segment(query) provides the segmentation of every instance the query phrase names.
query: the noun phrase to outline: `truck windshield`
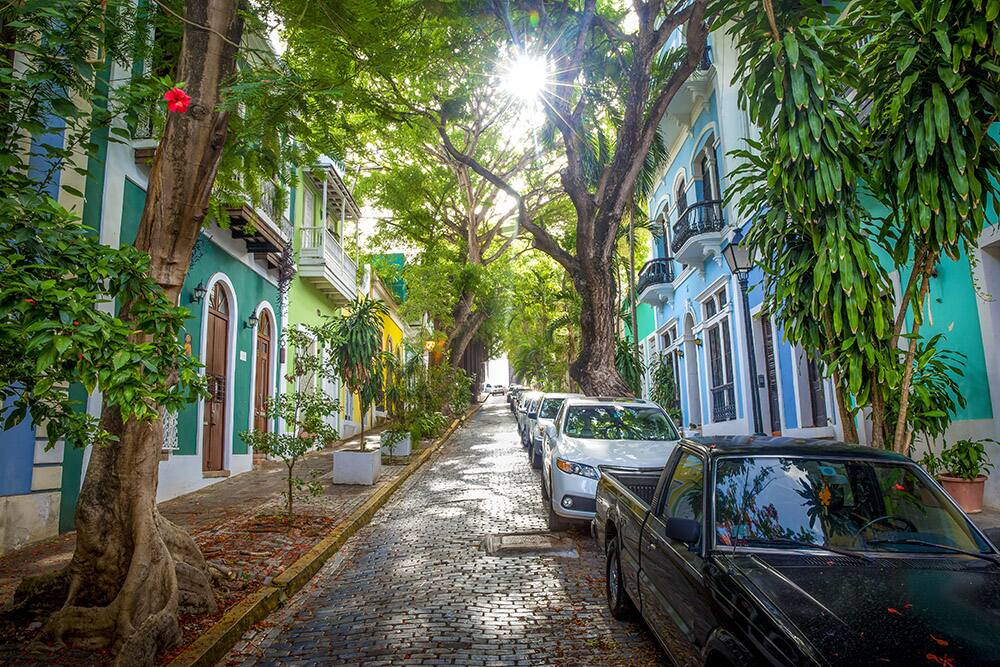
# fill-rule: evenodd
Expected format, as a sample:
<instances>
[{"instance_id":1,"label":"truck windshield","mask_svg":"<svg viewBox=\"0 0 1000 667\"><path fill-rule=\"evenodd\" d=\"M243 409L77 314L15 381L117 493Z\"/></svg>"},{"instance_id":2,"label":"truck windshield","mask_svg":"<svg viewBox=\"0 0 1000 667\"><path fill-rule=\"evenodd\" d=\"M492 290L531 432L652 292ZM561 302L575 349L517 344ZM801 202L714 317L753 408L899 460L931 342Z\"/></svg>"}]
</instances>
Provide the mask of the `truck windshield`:
<instances>
[{"instance_id":1,"label":"truck windshield","mask_svg":"<svg viewBox=\"0 0 1000 667\"><path fill-rule=\"evenodd\" d=\"M564 430L567 436L590 439L617 440L677 440L679 437L672 423L663 411L657 407L621 406L586 406L570 407L567 413Z\"/></svg>"},{"instance_id":2,"label":"truck windshield","mask_svg":"<svg viewBox=\"0 0 1000 667\"><path fill-rule=\"evenodd\" d=\"M857 551L944 553L958 549L989 554L990 548L972 529L969 522L944 496L915 465L883 461L829 459L798 457L757 456L719 459L715 480L715 529L717 545L740 546L793 547L795 542L846 548Z\"/></svg>"},{"instance_id":3,"label":"truck windshield","mask_svg":"<svg viewBox=\"0 0 1000 667\"><path fill-rule=\"evenodd\" d=\"M547 398L542 403L541 408L539 411L539 418L544 419L554 419L565 399L563 398Z\"/></svg>"}]
</instances>

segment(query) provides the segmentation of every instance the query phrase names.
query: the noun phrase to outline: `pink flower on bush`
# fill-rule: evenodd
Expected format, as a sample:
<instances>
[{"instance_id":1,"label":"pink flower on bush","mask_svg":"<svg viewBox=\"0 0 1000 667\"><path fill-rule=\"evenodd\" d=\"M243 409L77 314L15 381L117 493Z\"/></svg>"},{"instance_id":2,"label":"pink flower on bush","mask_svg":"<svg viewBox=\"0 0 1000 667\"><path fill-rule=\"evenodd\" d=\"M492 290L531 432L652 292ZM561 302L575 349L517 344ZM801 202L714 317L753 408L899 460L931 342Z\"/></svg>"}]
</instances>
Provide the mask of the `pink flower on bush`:
<instances>
[{"instance_id":1,"label":"pink flower on bush","mask_svg":"<svg viewBox=\"0 0 1000 667\"><path fill-rule=\"evenodd\" d=\"M170 112L183 113L188 110L190 103L190 96L184 92L181 88L175 87L166 92L163 97L167 102L167 107Z\"/></svg>"}]
</instances>

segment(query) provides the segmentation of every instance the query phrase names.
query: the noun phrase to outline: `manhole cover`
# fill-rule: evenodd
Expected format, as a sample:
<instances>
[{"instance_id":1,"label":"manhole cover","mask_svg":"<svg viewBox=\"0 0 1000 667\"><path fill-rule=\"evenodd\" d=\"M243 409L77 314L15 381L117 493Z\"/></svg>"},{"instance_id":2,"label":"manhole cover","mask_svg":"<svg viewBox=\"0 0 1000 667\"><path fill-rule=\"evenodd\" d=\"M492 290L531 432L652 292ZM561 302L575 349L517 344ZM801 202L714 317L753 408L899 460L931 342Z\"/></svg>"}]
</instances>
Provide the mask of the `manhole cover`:
<instances>
[{"instance_id":1,"label":"manhole cover","mask_svg":"<svg viewBox=\"0 0 1000 667\"><path fill-rule=\"evenodd\" d=\"M484 542L484 546L488 554L501 556L536 555L548 555L569 558L577 558L578 554L572 539L556 536L549 533L510 533L487 536Z\"/></svg>"}]
</instances>

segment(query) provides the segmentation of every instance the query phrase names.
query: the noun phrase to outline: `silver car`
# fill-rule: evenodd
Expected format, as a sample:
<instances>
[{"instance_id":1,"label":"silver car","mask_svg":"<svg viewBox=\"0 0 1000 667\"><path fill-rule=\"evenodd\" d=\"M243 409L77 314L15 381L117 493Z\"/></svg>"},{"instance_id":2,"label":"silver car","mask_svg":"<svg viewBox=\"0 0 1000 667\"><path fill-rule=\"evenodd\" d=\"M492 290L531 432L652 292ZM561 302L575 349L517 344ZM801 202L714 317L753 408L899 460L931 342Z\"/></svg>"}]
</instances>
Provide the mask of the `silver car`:
<instances>
[{"instance_id":1,"label":"silver car","mask_svg":"<svg viewBox=\"0 0 1000 667\"><path fill-rule=\"evenodd\" d=\"M576 522L593 520L596 508L595 497L602 466L636 469L661 469L679 442L678 431L664 410L652 402L634 398L592 397L593 398L566 398L552 425L547 428L542 443L542 496L547 506L549 530L561 530Z\"/></svg>"},{"instance_id":2,"label":"silver car","mask_svg":"<svg viewBox=\"0 0 1000 667\"><path fill-rule=\"evenodd\" d=\"M564 401L571 397L582 397L582 394L560 393L545 393L540 399L535 419L529 419L529 429L530 441L528 445L528 455L531 467L536 470L542 468L542 442L546 429L552 425Z\"/></svg>"},{"instance_id":3,"label":"silver car","mask_svg":"<svg viewBox=\"0 0 1000 667\"><path fill-rule=\"evenodd\" d=\"M541 397L541 392L535 391L525 391L520 395L515 413L515 417L517 421L518 433L523 445L526 445L526 431L530 404Z\"/></svg>"}]
</instances>

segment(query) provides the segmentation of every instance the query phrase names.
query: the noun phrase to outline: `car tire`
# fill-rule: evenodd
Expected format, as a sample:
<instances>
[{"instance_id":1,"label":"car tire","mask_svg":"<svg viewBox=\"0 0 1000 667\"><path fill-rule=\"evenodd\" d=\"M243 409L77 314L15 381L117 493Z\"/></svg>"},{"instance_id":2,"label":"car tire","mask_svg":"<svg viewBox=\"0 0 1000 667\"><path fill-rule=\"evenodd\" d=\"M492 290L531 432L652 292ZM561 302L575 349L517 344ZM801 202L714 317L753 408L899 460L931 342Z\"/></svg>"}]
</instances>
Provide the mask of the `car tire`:
<instances>
[{"instance_id":1,"label":"car tire","mask_svg":"<svg viewBox=\"0 0 1000 667\"><path fill-rule=\"evenodd\" d=\"M541 453L540 448L536 448L532 446L529 453L530 459L530 464L531 468L537 470L542 468L542 457Z\"/></svg>"},{"instance_id":2,"label":"car tire","mask_svg":"<svg viewBox=\"0 0 1000 667\"><path fill-rule=\"evenodd\" d=\"M568 530L570 526L570 521L556 514L552 507L552 503L550 499L546 504L548 512L547 513L547 527L549 532L562 532Z\"/></svg>"},{"instance_id":3,"label":"car tire","mask_svg":"<svg viewBox=\"0 0 1000 667\"><path fill-rule=\"evenodd\" d=\"M549 490L546 484L546 478L543 473L540 483L541 493L542 500L547 502L550 498Z\"/></svg>"},{"instance_id":4,"label":"car tire","mask_svg":"<svg viewBox=\"0 0 1000 667\"><path fill-rule=\"evenodd\" d=\"M610 540L607 548L606 561L606 597L610 613L613 618L624 621L634 618L635 609L625 589L621 569L619 545L618 538Z\"/></svg>"}]
</instances>

